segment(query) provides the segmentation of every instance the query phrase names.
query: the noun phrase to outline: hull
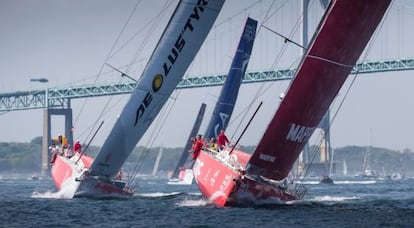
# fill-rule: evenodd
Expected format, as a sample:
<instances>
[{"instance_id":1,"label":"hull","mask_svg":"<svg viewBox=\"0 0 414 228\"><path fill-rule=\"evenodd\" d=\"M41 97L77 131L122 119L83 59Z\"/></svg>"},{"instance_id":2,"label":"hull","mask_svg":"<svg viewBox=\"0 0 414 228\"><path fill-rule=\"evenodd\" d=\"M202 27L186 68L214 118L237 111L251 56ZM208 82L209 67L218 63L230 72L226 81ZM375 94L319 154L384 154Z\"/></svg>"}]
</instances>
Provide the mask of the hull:
<instances>
[{"instance_id":1,"label":"hull","mask_svg":"<svg viewBox=\"0 0 414 228\"><path fill-rule=\"evenodd\" d=\"M208 152L203 150L198 157L193 168L194 176L200 190L207 199L216 205L221 207L228 206L235 206L272 204L301 199L303 195L293 191L281 182L277 183L268 181L261 178L255 178L245 175L244 170L246 164L251 155L241 151L235 150L229 155L228 151L223 151L217 154ZM304 189L301 190L304 194Z\"/></svg>"},{"instance_id":2,"label":"hull","mask_svg":"<svg viewBox=\"0 0 414 228\"><path fill-rule=\"evenodd\" d=\"M324 184L334 184L333 179L328 176L323 176L323 178L322 176L319 182L319 183Z\"/></svg>"},{"instance_id":3,"label":"hull","mask_svg":"<svg viewBox=\"0 0 414 228\"><path fill-rule=\"evenodd\" d=\"M58 191L65 191L65 194L69 197L125 197L133 195L133 191L127 189L124 182L100 178L89 177L84 173L88 173L89 168L94 159L84 154L79 160L80 154L76 153L73 157L69 159L62 156L57 156L51 168L51 174Z\"/></svg>"},{"instance_id":4,"label":"hull","mask_svg":"<svg viewBox=\"0 0 414 228\"><path fill-rule=\"evenodd\" d=\"M178 178L171 178L168 184L175 185L191 185L193 182L194 177L192 169L181 169L179 173Z\"/></svg>"}]
</instances>

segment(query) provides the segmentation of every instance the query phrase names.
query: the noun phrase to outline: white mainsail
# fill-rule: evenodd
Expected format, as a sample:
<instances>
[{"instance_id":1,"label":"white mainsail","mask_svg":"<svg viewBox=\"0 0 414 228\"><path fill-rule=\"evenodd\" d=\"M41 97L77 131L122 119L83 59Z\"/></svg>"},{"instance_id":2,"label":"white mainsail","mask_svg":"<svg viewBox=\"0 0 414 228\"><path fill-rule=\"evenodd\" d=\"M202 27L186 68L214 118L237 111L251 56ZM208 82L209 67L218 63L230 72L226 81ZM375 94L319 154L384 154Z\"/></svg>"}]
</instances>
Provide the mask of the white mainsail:
<instances>
[{"instance_id":1,"label":"white mainsail","mask_svg":"<svg viewBox=\"0 0 414 228\"><path fill-rule=\"evenodd\" d=\"M180 1L175 11L144 70L141 78L125 107L91 166L89 173L93 176L104 176L111 177L116 175L138 142L144 134L182 78L193 59L204 41L220 11L224 3L224 0L212 0L208 1L194 0Z\"/></svg>"}]
</instances>

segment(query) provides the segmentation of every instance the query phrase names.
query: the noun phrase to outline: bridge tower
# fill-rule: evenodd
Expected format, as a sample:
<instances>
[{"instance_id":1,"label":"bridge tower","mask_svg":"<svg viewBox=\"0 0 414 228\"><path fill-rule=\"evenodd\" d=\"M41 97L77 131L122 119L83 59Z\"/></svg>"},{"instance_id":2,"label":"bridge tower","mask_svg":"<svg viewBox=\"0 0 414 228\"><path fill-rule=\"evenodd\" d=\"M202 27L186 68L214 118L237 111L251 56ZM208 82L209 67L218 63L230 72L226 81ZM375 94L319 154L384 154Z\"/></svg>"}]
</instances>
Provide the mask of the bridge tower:
<instances>
[{"instance_id":1,"label":"bridge tower","mask_svg":"<svg viewBox=\"0 0 414 228\"><path fill-rule=\"evenodd\" d=\"M51 138L54 138L51 134L52 116L55 115L60 115L65 117L64 129L64 133L61 133L67 138L69 145L73 146L72 115L72 110L70 107L61 109L49 108L48 107L44 109L43 118L43 128L42 155L42 159L41 176L45 175L49 169L50 166L49 161L49 147L51 143Z\"/></svg>"}]
</instances>

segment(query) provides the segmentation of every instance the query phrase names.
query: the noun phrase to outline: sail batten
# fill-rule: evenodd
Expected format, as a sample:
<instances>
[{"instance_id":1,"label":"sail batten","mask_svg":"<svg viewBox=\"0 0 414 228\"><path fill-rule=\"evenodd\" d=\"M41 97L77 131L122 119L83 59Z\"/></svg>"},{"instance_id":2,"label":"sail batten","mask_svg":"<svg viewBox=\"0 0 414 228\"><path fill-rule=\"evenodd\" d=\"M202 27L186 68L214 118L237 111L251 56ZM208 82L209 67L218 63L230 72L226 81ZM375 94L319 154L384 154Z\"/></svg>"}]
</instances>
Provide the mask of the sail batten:
<instances>
[{"instance_id":1,"label":"sail batten","mask_svg":"<svg viewBox=\"0 0 414 228\"><path fill-rule=\"evenodd\" d=\"M94 176L115 176L122 166L127 158L153 121L185 73L189 65L198 51L211 28L224 3L224 0L205 1L191 0L186 0L179 3L147 65L137 86L116 122L105 142L95 159L90 168L90 174Z\"/></svg>"},{"instance_id":2,"label":"sail batten","mask_svg":"<svg viewBox=\"0 0 414 228\"><path fill-rule=\"evenodd\" d=\"M379 1L371 0L349 1L341 1L337 0L331 2L325 15L330 15L322 20L307 52L304 56L293 80L277 111L248 163L246 172L252 175L257 175L276 180L281 180L287 176L299 154L317 127L338 92L364 49L381 20L390 3L389 0Z\"/></svg>"}]
</instances>

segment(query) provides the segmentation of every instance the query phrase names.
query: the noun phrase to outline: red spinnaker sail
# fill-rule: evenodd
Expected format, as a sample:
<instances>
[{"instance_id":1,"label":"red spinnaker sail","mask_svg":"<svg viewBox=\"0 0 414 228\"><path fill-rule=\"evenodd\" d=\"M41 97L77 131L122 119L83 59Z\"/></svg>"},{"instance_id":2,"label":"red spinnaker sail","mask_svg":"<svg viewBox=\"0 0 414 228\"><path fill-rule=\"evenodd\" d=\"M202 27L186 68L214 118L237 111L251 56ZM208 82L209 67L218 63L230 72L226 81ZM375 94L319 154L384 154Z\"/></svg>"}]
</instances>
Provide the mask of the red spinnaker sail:
<instances>
[{"instance_id":1,"label":"red spinnaker sail","mask_svg":"<svg viewBox=\"0 0 414 228\"><path fill-rule=\"evenodd\" d=\"M360 0L356 1L346 0L332 0L324 17L319 26L291 84L287 93L250 160L246 171L250 174L259 175L276 180L280 180L286 177L304 146L328 109L331 103L341 88L347 77L366 46L375 30L381 21L391 1L387 0Z\"/></svg>"}]
</instances>

